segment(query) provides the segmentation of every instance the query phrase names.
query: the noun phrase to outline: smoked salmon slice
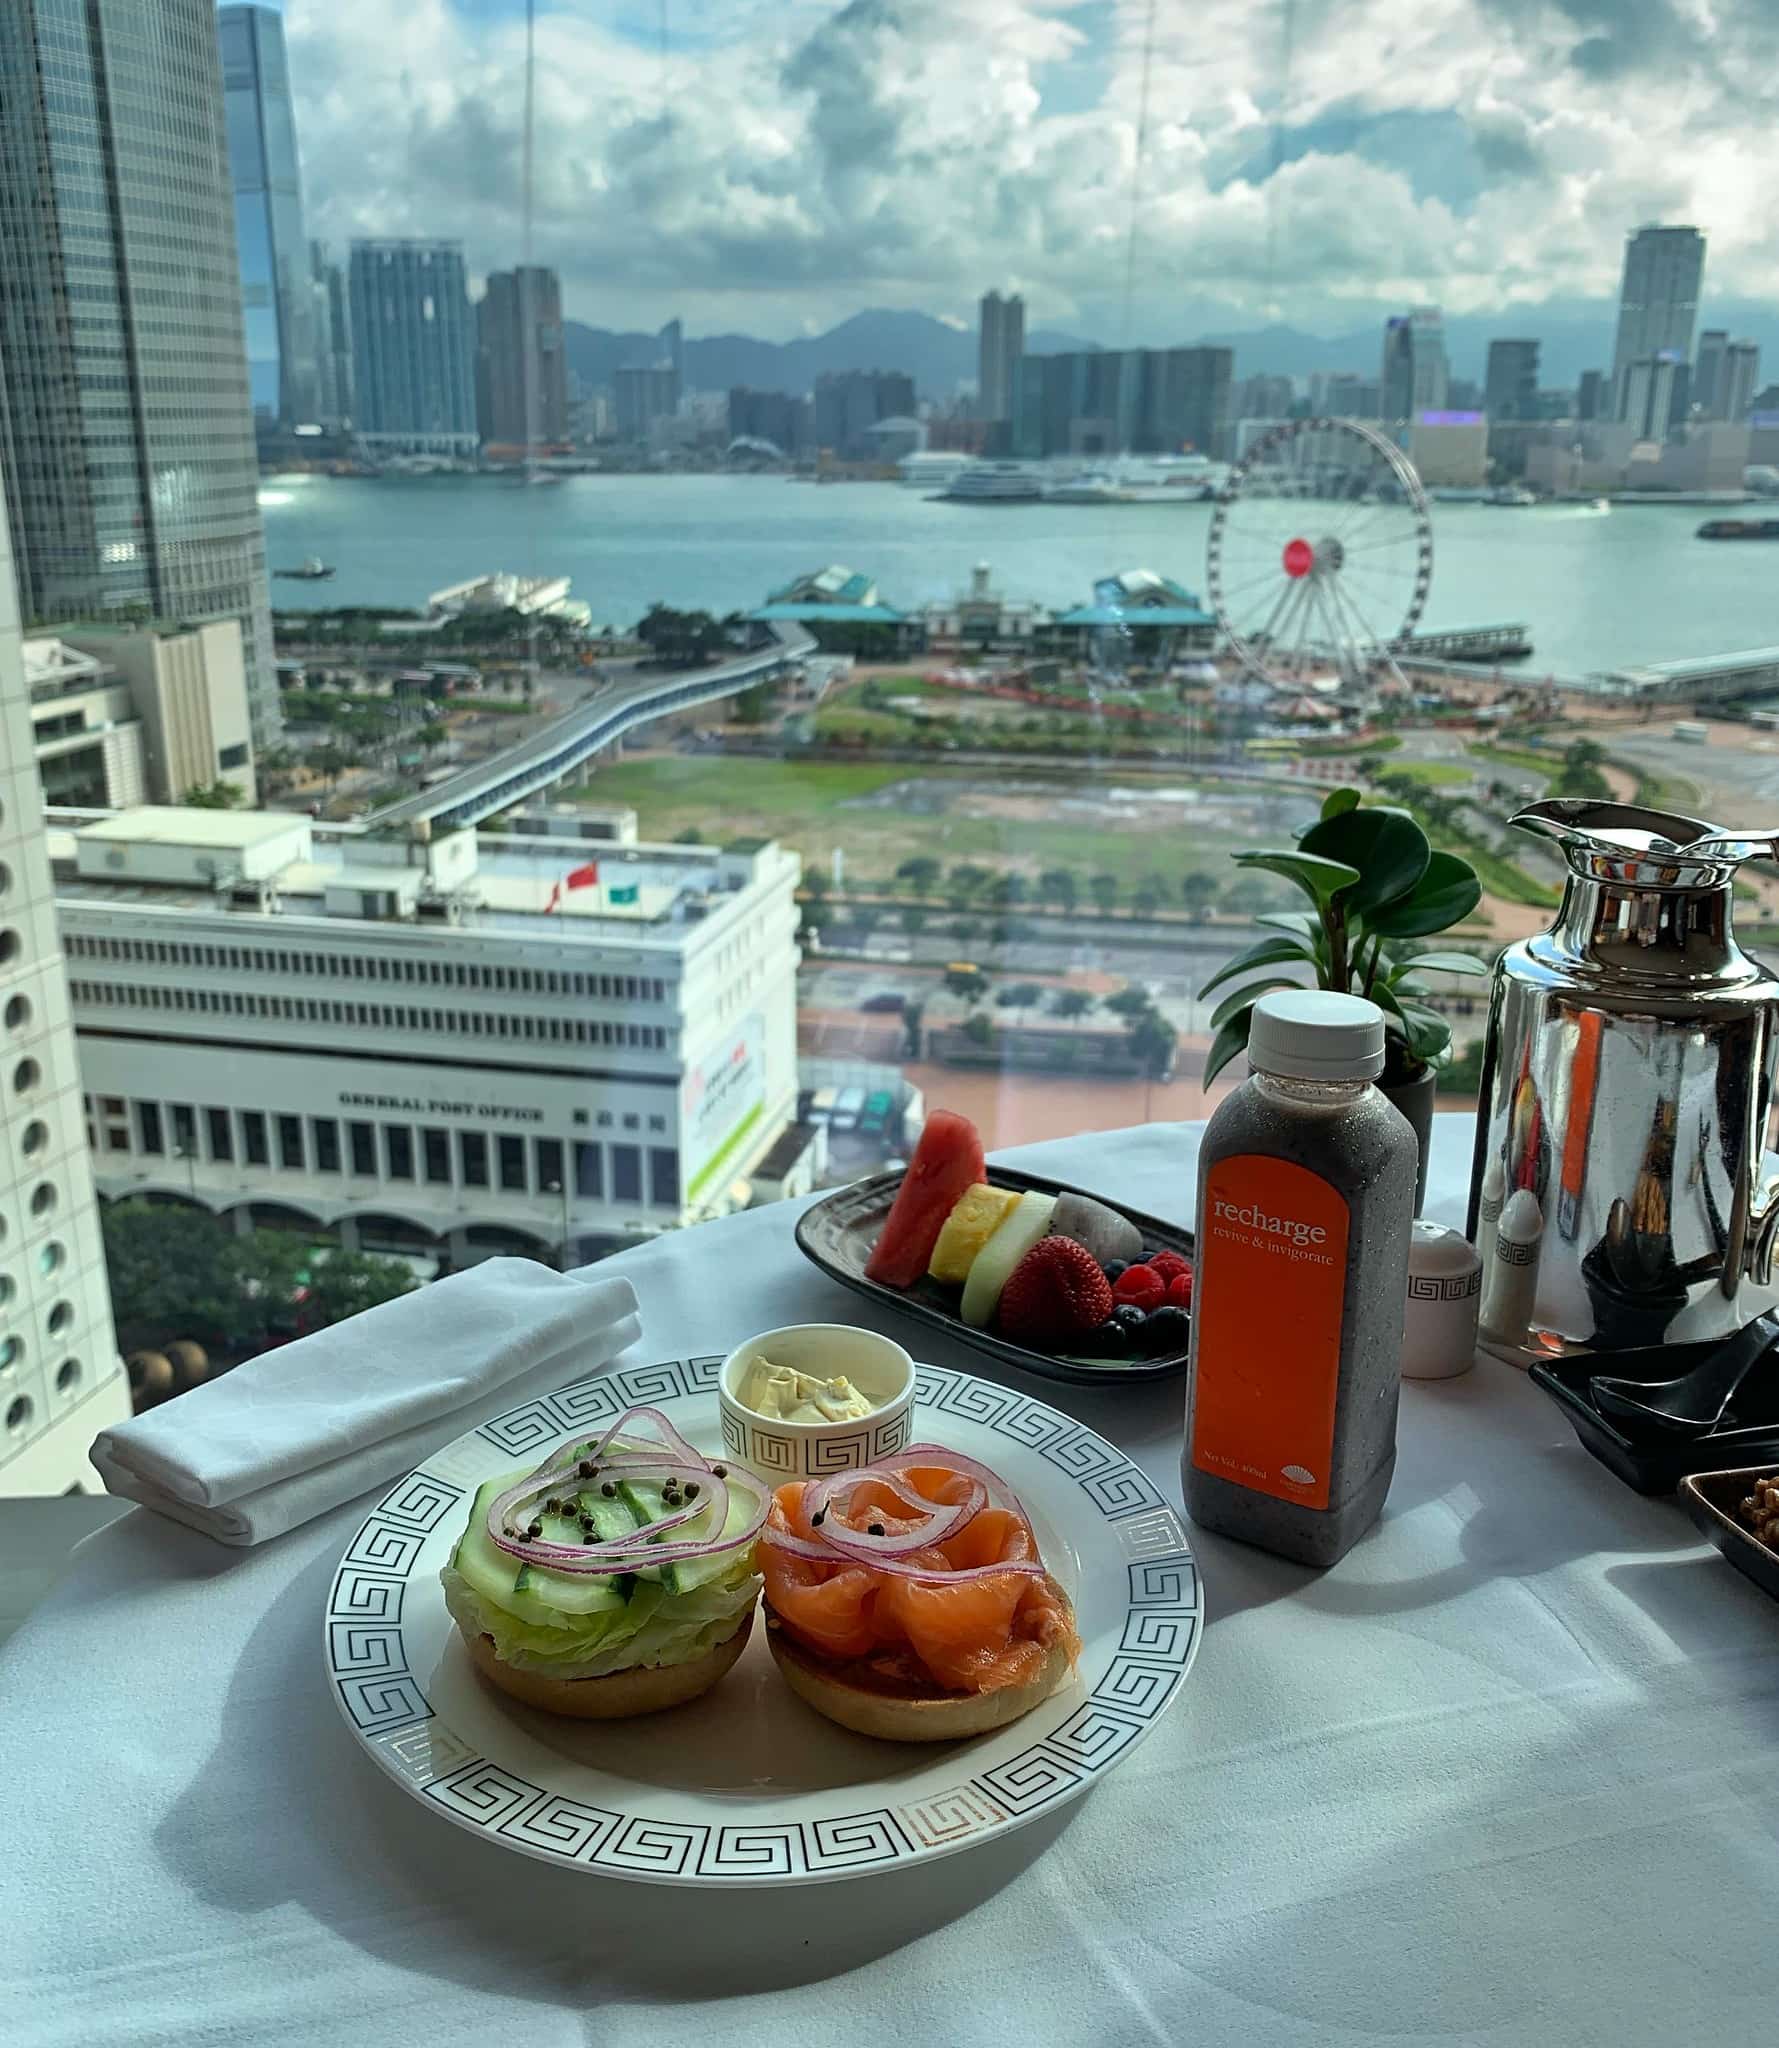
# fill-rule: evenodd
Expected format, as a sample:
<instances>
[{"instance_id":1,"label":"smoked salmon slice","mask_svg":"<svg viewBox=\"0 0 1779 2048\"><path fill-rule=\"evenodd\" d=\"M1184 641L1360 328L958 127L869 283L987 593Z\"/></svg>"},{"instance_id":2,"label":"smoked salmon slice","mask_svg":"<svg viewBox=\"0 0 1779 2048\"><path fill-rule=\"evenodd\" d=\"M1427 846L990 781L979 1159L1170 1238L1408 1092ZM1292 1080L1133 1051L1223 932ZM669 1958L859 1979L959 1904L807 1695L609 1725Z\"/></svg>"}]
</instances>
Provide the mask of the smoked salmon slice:
<instances>
[{"instance_id":1,"label":"smoked salmon slice","mask_svg":"<svg viewBox=\"0 0 1779 2048\"><path fill-rule=\"evenodd\" d=\"M776 1490L757 1554L769 1609L805 1647L835 1660L866 1660L880 1678L980 1694L1032 1681L1059 1641L1073 1663L1080 1650L1067 1597L1051 1576L1027 1571L990 1572L963 1581L948 1576L961 1570L1039 1560L1036 1539L1025 1517L1007 1506L987 1504L954 1533L901 1559L924 1568L921 1577L883 1570L870 1564L813 1559L780 1548L771 1541L774 1530L812 1542L821 1536L809 1517L819 1491L813 1483L795 1481ZM873 1525L892 1534L919 1526L891 1489L867 1475L843 1503L831 1502L825 1514L861 1531ZM936 1465L905 1468L901 1482L938 1507L964 1501L972 1484L963 1474Z\"/></svg>"}]
</instances>

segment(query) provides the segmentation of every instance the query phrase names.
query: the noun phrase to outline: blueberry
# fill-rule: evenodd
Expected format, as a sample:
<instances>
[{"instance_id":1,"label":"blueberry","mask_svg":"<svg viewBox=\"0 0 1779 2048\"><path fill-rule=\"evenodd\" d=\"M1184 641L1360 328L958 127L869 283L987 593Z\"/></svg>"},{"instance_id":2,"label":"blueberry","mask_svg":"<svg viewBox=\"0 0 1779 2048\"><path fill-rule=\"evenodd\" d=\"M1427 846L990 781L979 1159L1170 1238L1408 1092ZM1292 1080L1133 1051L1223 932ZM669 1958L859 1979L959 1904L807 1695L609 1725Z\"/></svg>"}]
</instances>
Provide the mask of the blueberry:
<instances>
[{"instance_id":1,"label":"blueberry","mask_svg":"<svg viewBox=\"0 0 1779 2048\"><path fill-rule=\"evenodd\" d=\"M1125 1360L1133 1355L1131 1331L1114 1317L1099 1326L1083 1341L1083 1355Z\"/></svg>"},{"instance_id":2,"label":"blueberry","mask_svg":"<svg viewBox=\"0 0 1779 2048\"><path fill-rule=\"evenodd\" d=\"M1184 1308L1165 1304L1151 1312L1142 1334L1144 1349L1149 1355L1157 1357L1181 1355L1187 1350L1190 1337L1190 1316Z\"/></svg>"},{"instance_id":3,"label":"blueberry","mask_svg":"<svg viewBox=\"0 0 1779 2048\"><path fill-rule=\"evenodd\" d=\"M1140 1340L1149 1319L1144 1310L1134 1304L1124 1303L1114 1309L1112 1320L1124 1330L1134 1340Z\"/></svg>"},{"instance_id":4,"label":"blueberry","mask_svg":"<svg viewBox=\"0 0 1779 2048\"><path fill-rule=\"evenodd\" d=\"M1117 1259L1112 1259L1103 1263L1103 1270L1108 1282L1115 1284L1127 1269L1129 1262Z\"/></svg>"}]
</instances>

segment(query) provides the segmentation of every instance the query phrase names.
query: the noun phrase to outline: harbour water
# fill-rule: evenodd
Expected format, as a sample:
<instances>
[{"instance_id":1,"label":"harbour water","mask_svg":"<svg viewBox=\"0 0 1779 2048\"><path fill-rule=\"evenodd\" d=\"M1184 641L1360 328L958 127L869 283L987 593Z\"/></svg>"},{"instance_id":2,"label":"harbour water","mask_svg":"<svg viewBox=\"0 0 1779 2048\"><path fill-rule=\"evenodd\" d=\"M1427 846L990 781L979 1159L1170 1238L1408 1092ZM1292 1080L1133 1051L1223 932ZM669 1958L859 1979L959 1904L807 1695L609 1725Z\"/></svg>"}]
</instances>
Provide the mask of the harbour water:
<instances>
[{"instance_id":1,"label":"harbour water","mask_svg":"<svg viewBox=\"0 0 1779 2048\"><path fill-rule=\"evenodd\" d=\"M886 603L908 608L954 592L978 560L990 563L998 589L1053 604L1087 602L1093 579L1127 567L1150 567L1202 593L1209 505L966 505L937 502L887 483L805 484L774 476L583 476L534 490L494 477L350 479L274 476L262 492L268 559L275 567L317 556L337 567L329 583L274 582L274 604L295 608L334 602L421 606L430 591L495 568L569 576L598 623L631 624L655 601L717 612L750 608L793 577L837 561L875 577ZM1434 505L1434 573L1423 628L1529 622L1536 652L1519 673L1569 676L1642 661L1736 651L1779 641L1778 554L1696 541L1695 530L1709 512L1697 506L1540 506Z\"/></svg>"}]
</instances>

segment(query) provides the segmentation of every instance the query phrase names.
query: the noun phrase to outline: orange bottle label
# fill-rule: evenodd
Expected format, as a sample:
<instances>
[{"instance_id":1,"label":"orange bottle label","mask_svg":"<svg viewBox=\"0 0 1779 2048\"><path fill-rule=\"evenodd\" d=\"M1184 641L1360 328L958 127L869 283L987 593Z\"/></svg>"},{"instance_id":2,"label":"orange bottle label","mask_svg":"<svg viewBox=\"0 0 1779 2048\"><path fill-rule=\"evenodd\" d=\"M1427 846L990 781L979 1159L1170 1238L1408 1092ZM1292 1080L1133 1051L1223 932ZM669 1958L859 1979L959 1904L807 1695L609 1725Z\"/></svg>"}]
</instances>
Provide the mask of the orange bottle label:
<instances>
[{"instance_id":1,"label":"orange bottle label","mask_svg":"<svg viewBox=\"0 0 1779 2048\"><path fill-rule=\"evenodd\" d=\"M1195 1360L1191 1425L1193 1466L1208 1474L1306 1507L1327 1508L1343 1320L1349 1216L1346 1201L1319 1175L1269 1155L1237 1154L1216 1163L1206 1179L1194 1277Z\"/></svg>"}]
</instances>

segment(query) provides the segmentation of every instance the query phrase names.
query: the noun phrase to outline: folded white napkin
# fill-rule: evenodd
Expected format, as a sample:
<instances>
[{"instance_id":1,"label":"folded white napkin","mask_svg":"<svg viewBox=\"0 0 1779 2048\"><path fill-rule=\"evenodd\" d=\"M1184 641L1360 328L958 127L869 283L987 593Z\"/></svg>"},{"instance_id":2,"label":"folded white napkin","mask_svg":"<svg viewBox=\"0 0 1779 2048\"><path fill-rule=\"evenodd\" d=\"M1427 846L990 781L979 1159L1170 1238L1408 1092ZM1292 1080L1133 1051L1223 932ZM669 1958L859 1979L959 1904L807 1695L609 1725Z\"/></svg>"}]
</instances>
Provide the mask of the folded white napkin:
<instances>
[{"instance_id":1,"label":"folded white napkin","mask_svg":"<svg viewBox=\"0 0 1779 2048\"><path fill-rule=\"evenodd\" d=\"M640 1329L635 1291L624 1278L595 1278L592 1269L565 1274L508 1256L485 1262L267 1354L97 1437L89 1454L111 1492L135 1500L230 1545L249 1546L267 1540L408 1469L500 1405L513 1405L598 1369L635 1341Z\"/></svg>"}]
</instances>

